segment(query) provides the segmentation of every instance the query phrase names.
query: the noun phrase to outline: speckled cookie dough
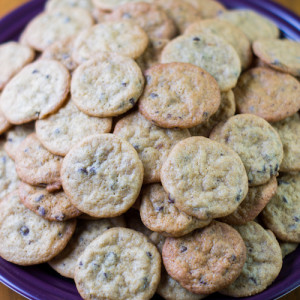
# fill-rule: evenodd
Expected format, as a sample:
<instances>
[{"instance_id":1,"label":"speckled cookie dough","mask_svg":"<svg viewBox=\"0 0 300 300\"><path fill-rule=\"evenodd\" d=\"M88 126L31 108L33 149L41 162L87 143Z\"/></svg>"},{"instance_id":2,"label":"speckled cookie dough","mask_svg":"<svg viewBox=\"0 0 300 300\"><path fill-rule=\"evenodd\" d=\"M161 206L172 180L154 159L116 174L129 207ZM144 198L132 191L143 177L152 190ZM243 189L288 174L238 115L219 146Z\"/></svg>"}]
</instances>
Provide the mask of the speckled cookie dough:
<instances>
[{"instance_id":1,"label":"speckled cookie dough","mask_svg":"<svg viewBox=\"0 0 300 300\"><path fill-rule=\"evenodd\" d=\"M220 122L225 121L231 117L235 114L236 107L235 103L234 94L231 89L230 91L221 93L221 103L217 112L210 117L206 122L200 124L200 125L190 128L189 129L190 132L192 136L203 136L208 137L214 127Z\"/></svg>"},{"instance_id":2,"label":"speckled cookie dough","mask_svg":"<svg viewBox=\"0 0 300 300\"><path fill-rule=\"evenodd\" d=\"M202 294L209 294L218 291L232 283L239 275L246 260L246 249L245 244L239 233L230 226L224 223L213 221L211 224L203 229L199 229L190 234L180 238L167 238L163 246L162 255L164 265L168 273L184 287L192 292Z\"/></svg>"},{"instance_id":3,"label":"speckled cookie dough","mask_svg":"<svg viewBox=\"0 0 300 300\"><path fill-rule=\"evenodd\" d=\"M0 109L0 135L4 133L12 126L9 122L5 117L2 111ZM0 96L1 98L1 94Z\"/></svg>"},{"instance_id":4,"label":"speckled cookie dough","mask_svg":"<svg viewBox=\"0 0 300 300\"><path fill-rule=\"evenodd\" d=\"M101 118L91 117L78 110L78 109L70 98L68 103L55 114L43 120L38 120L36 123L36 133L38 138L45 148L51 152L57 155L65 156L70 150L74 146L87 136L97 134L110 132L112 124L112 118Z\"/></svg>"},{"instance_id":5,"label":"speckled cookie dough","mask_svg":"<svg viewBox=\"0 0 300 300\"><path fill-rule=\"evenodd\" d=\"M76 35L81 31L92 26L94 22L92 16L87 10L79 8L62 8L58 9L44 12L32 19L25 29L25 33L26 41L31 47L39 51L43 51L49 46L55 42L64 40L68 38L72 37Z\"/></svg>"},{"instance_id":6,"label":"speckled cookie dough","mask_svg":"<svg viewBox=\"0 0 300 300\"><path fill-rule=\"evenodd\" d=\"M287 256L289 254L295 251L297 248L299 244L299 243L280 242L279 240L280 249L281 247L282 256L283 258Z\"/></svg>"},{"instance_id":7,"label":"speckled cookie dough","mask_svg":"<svg viewBox=\"0 0 300 300\"><path fill-rule=\"evenodd\" d=\"M123 4L128 3L130 3L141 2L141 0L92 0L94 6L104 10L112 10ZM142 2L153 3L153 0L143 0Z\"/></svg>"},{"instance_id":8,"label":"speckled cookie dough","mask_svg":"<svg viewBox=\"0 0 300 300\"><path fill-rule=\"evenodd\" d=\"M143 180L143 166L134 148L126 141L111 134L100 134L86 138L79 144L71 149L65 158L63 162L61 173L63 188L75 206L82 211L92 216L99 217L111 217L118 216L125 212L133 205L139 194Z\"/></svg>"},{"instance_id":9,"label":"speckled cookie dough","mask_svg":"<svg viewBox=\"0 0 300 300\"><path fill-rule=\"evenodd\" d=\"M35 55L34 51L30 48L26 46L20 44L16 42L7 42L0 45L0 63L1 67L0 72L0 90L2 90L12 77L20 71L25 65L29 63L33 60Z\"/></svg>"},{"instance_id":10,"label":"speckled cookie dough","mask_svg":"<svg viewBox=\"0 0 300 300\"><path fill-rule=\"evenodd\" d=\"M217 35L225 39L236 51L241 61L242 68L245 69L251 65L252 59L252 51L250 42L246 36L241 30L230 23L219 19L208 19L206 20L201 20L192 24L186 29L185 34L190 35L201 34L199 33L204 32Z\"/></svg>"},{"instance_id":11,"label":"speckled cookie dough","mask_svg":"<svg viewBox=\"0 0 300 300\"><path fill-rule=\"evenodd\" d=\"M220 221L227 223L231 225L242 225L254 220L264 208L275 194L277 189L277 181L275 176L273 176L270 181L263 185L258 186L254 187L250 187L247 195L243 201L233 213L220 219Z\"/></svg>"},{"instance_id":12,"label":"speckled cookie dough","mask_svg":"<svg viewBox=\"0 0 300 300\"><path fill-rule=\"evenodd\" d=\"M254 295L263 291L273 282L280 272L282 265L282 259L280 247L275 238L270 235L264 228L255 222L248 222L247 224L239 226L233 226L241 235L246 245L247 251L247 258L241 274L236 281L224 289L220 291L223 294L235 297L246 297Z\"/></svg>"},{"instance_id":13,"label":"speckled cookie dough","mask_svg":"<svg viewBox=\"0 0 300 300\"><path fill-rule=\"evenodd\" d=\"M162 164L166 159L172 147L178 142L186 138L191 137L187 129L167 129L161 128L153 124L142 116L139 112L135 112L126 116L118 121L114 129L114 134L128 141L135 149L138 153L144 167L144 183L160 182L160 172Z\"/></svg>"},{"instance_id":14,"label":"speckled cookie dough","mask_svg":"<svg viewBox=\"0 0 300 300\"><path fill-rule=\"evenodd\" d=\"M174 37L176 33L176 29L173 22L162 9L155 5L143 2L129 2L117 7L108 17L106 21L132 20L131 21L138 25L146 32L150 39L170 39Z\"/></svg>"},{"instance_id":15,"label":"speckled cookie dough","mask_svg":"<svg viewBox=\"0 0 300 300\"><path fill-rule=\"evenodd\" d=\"M298 40L298 42L285 39L281 40L277 39L266 39L260 40L254 42L253 46L253 50L256 55L269 66L280 71L289 73L294 76L300 76L300 60L299 56L300 50L300 44Z\"/></svg>"},{"instance_id":16,"label":"speckled cookie dough","mask_svg":"<svg viewBox=\"0 0 300 300\"><path fill-rule=\"evenodd\" d=\"M133 107L136 103L143 91L144 85L144 77L138 65L133 59L114 53L105 53L99 54L94 58L87 61L79 66L74 73L72 78L71 89L72 100L79 109L88 115L100 117L107 117L116 116L124 113Z\"/></svg>"},{"instance_id":17,"label":"speckled cookie dough","mask_svg":"<svg viewBox=\"0 0 300 300\"><path fill-rule=\"evenodd\" d=\"M263 222L267 227L273 231L277 238L283 241L299 243L300 241L300 173L295 173L293 174L287 174L279 178L278 179L278 186L277 191L275 195L264 209L261 214Z\"/></svg>"},{"instance_id":18,"label":"speckled cookie dough","mask_svg":"<svg viewBox=\"0 0 300 300\"><path fill-rule=\"evenodd\" d=\"M145 72L146 80L146 84L145 89L139 101L139 111L144 117L161 127L168 128L189 128L206 121L210 116L216 112L220 104L221 97L218 85L211 75L199 67L184 63L171 63L167 64L159 64L149 69Z\"/></svg>"},{"instance_id":19,"label":"speckled cookie dough","mask_svg":"<svg viewBox=\"0 0 300 300\"><path fill-rule=\"evenodd\" d=\"M92 0L48 0L46 3L45 9L49 11L58 9L59 8L70 8L77 7L85 9L91 12L92 12L93 8Z\"/></svg>"},{"instance_id":20,"label":"speckled cookie dough","mask_svg":"<svg viewBox=\"0 0 300 300\"><path fill-rule=\"evenodd\" d=\"M122 228L113 228L106 231L92 242L85 250L78 260L76 265L75 274L75 280L76 286L81 296L86 299L92 298L97 299L125 300L130 299L139 299L144 300L151 299L155 292L159 283L161 268L161 258L159 253L155 246L142 234L130 229Z\"/></svg>"},{"instance_id":21,"label":"speckled cookie dough","mask_svg":"<svg viewBox=\"0 0 300 300\"><path fill-rule=\"evenodd\" d=\"M283 149L284 153L283 160L280 166L280 171L285 172L300 171L300 142L299 138L300 134L300 117L298 113L297 113L292 116L281 121L273 123L272 126L275 128L279 135L283 145Z\"/></svg>"},{"instance_id":22,"label":"speckled cookie dough","mask_svg":"<svg viewBox=\"0 0 300 300\"><path fill-rule=\"evenodd\" d=\"M52 154L42 146L34 133L26 138L20 145L18 149L18 152L15 158L16 168L19 177L25 182L32 185L50 185L54 184L61 185L60 180L60 170L63 158Z\"/></svg>"},{"instance_id":23,"label":"speckled cookie dough","mask_svg":"<svg viewBox=\"0 0 300 300\"><path fill-rule=\"evenodd\" d=\"M275 129L267 122L263 119L254 115L248 114L242 114L230 117L227 121L216 126L210 135L210 138L226 145L234 150L240 157L246 169L248 177L248 182L250 186L255 186L264 184L269 181L272 176L277 176L278 171L283 158L283 147L279 136Z\"/></svg>"},{"instance_id":24,"label":"speckled cookie dough","mask_svg":"<svg viewBox=\"0 0 300 300\"><path fill-rule=\"evenodd\" d=\"M251 10L236 9L236 10L227 11L221 12L218 16L218 18L225 20L231 23L243 31L248 38L251 43L259 39L263 39L278 38L279 36L279 30L275 24L268 19L257 13Z\"/></svg>"},{"instance_id":25,"label":"speckled cookie dough","mask_svg":"<svg viewBox=\"0 0 300 300\"><path fill-rule=\"evenodd\" d=\"M222 12L226 11L226 8L220 3L216 1L212 0L183 0L194 6L194 8L198 10L200 13L202 18L205 19L210 18L214 18L220 14Z\"/></svg>"},{"instance_id":26,"label":"speckled cookie dough","mask_svg":"<svg viewBox=\"0 0 300 300\"><path fill-rule=\"evenodd\" d=\"M66 245L74 232L76 225L76 220L64 222L50 222L38 216L23 205L20 201L17 190L4 197L0 203L0 236L1 240L0 247L0 256L6 260L19 265L31 265L46 262L58 254Z\"/></svg>"},{"instance_id":27,"label":"speckled cookie dough","mask_svg":"<svg viewBox=\"0 0 300 300\"><path fill-rule=\"evenodd\" d=\"M94 57L98 52L113 52L136 59L142 55L147 47L149 40L147 35L142 28L129 21L116 21L114 22L104 22L96 25L80 33L75 40L74 47L73 57L76 62L80 63Z\"/></svg>"},{"instance_id":28,"label":"speckled cookie dough","mask_svg":"<svg viewBox=\"0 0 300 300\"><path fill-rule=\"evenodd\" d=\"M300 96L300 84L297 79L288 74L283 73L271 69L263 68L255 68L247 71L240 77L237 85L234 91L238 112L243 113L248 113L257 115L270 122L274 122L282 120L296 113L300 108L300 101L298 100Z\"/></svg>"},{"instance_id":29,"label":"speckled cookie dough","mask_svg":"<svg viewBox=\"0 0 300 300\"><path fill-rule=\"evenodd\" d=\"M227 91L234 87L235 87L241 71L241 64L239 56L233 47L222 38L216 35L201 32L200 34L180 36L170 42L164 49L161 56L161 63L180 62L190 63L202 68L212 75L218 83L221 91Z\"/></svg>"},{"instance_id":30,"label":"speckled cookie dough","mask_svg":"<svg viewBox=\"0 0 300 300\"><path fill-rule=\"evenodd\" d=\"M70 76L66 68L60 63L53 60L39 60L25 67L6 85L1 96L0 106L5 116L12 124L21 124L29 122L33 120L45 118L48 115L57 111L63 104L69 91L70 80Z\"/></svg>"},{"instance_id":31,"label":"speckled cookie dough","mask_svg":"<svg viewBox=\"0 0 300 300\"><path fill-rule=\"evenodd\" d=\"M164 188L169 194L169 198L174 201L175 206L189 215L194 216L200 219L215 218L225 216L233 212L245 197L248 191L248 180L244 166L241 160L237 154L227 146L203 137L192 137L179 142L174 146L162 167L161 176L161 180Z\"/></svg>"},{"instance_id":32,"label":"speckled cookie dough","mask_svg":"<svg viewBox=\"0 0 300 300\"><path fill-rule=\"evenodd\" d=\"M79 216L81 212L71 204L71 202L67 196L63 191L59 191L54 193L49 193L46 189L32 186L22 182L19 187L19 196L22 203L29 209L41 217L50 221L65 221L72 218Z\"/></svg>"}]
</instances>

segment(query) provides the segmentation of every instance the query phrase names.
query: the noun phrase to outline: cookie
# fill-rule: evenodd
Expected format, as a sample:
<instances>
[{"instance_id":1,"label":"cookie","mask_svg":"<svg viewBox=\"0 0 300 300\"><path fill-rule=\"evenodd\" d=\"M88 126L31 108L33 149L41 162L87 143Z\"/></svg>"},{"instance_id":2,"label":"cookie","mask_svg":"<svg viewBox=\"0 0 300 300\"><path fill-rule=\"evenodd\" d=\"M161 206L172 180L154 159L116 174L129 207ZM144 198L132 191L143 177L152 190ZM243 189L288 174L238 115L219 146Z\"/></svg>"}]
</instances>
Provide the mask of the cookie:
<instances>
[{"instance_id":1,"label":"cookie","mask_svg":"<svg viewBox=\"0 0 300 300\"><path fill-rule=\"evenodd\" d=\"M128 228L132 229L141 233L148 237L153 233L153 231L146 227L141 220L139 211L137 210L132 208L125 213L125 217Z\"/></svg>"},{"instance_id":2,"label":"cookie","mask_svg":"<svg viewBox=\"0 0 300 300\"><path fill-rule=\"evenodd\" d=\"M123 21L105 22L98 24L80 33L75 40L74 46L73 59L78 63L80 63L94 57L98 52L112 52L133 58L139 58L148 46L148 37L144 30L130 21Z\"/></svg>"},{"instance_id":3,"label":"cookie","mask_svg":"<svg viewBox=\"0 0 300 300\"><path fill-rule=\"evenodd\" d=\"M141 27L146 33L150 39L170 39L174 37L176 33L176 29L172 19L169 18L165 12L156 5L143 2L129 2L115 8L112 13L108 16L107 21L111 21L130 20Z\"/></svg>"},{"instance_id":4,"label":"cookie","mask_svg":"<svg viewBox=\"0 0 300 300\"><path fill-rule=\"evenodd\" d=\"M91 12L92 12L93 8L92 0L47 0L45 8L48 11L55 10L59 8L70 8L77 7L85 9Z\"/></svg>"},{"instance_id":5,"label":"cookie","mask_svg":"<svg viewBox=\"0 0 300 300\"><path fill-rule=\"evenodd\" d=\"M247 224L233 227L241 234L247 248L247 258L243 268L242 272L235 282L219 292L234 297L246 297L254 295L263 291L273 282L280 272L282 265L282 260L280 247L276 239L272 238L264 228L255 222L248 222Z\"/></svg>"},{"instance_id":6,"label":"cookie","mask_svg":"<svg viewBox=\"0 0 300 300\"><path fill-rule=\"evenodd\" d=\"M226 11L226 8L220 3L216 1L212 0L183 0L191 4L194 8L200 12L202 18L205 19L209 18L213 18L219 15L221 12Z\"/></svg>"},{"instance_id":7,"label":"cookie","mask_svg":"<svg viewBox=\"0 0 300 300\"><path fill-rule=\"evenodd\" d=\"M139 194L143 180L143 166L134 148L126 141L111 134L100 134L85 138L82 142L75 146L71 150L64 159L61 172L63 188L73 204L82 211L92 216L104 218L118 216L125 212L133 205Z\"/></svg>"},{"instance_id":8,"label":"cookie","mask_svg":"<svg viewBox=\"0 0 300 300\"><path fill-rule=\"evenodd\" d=\"M182 34L189 25L198 20L201 19L201 12L195 9L192 5L187 2L179 0L163 0L165 1L158 0L154 0L154 3L163 9L167 14L173 21L176 26L177 30L178 33Z\"/></svg>"},{"instance_id":9,"label":"cookie","mask_svg":"<svg viewBox=\"0 0 300 300\"><path fill-rule=\"evenodd\" d=\"M278 238L282 241L300 243L300 183L300 173L295 173L293 174L287 174L279 178L278 179L278 187L276 193L264 209L261 214L262 219L264 223L267 227L273 231L277 238Z\"/></svg>"},{"instance_id":10,"label":"cookie","mask_svg":"<svg viewBox=\"0 0 300 300\"><path fill-rule=\"evenodd\" d=\"M288 73L294 76L300 76L300 63L299 59L300 47L300 43L286 39L278 40L280 39L264 39L253 42L253 50L256 55L264 62L271 67L277 70Z\"/></svg>"},{"instance_id":11,"label":"cookie","mask_svg":"<svg viewBox=\"0 0 300 300\"><path fill-rule=\"evenodd\" d=\"M15 160L18 150L18 148L22 141L30 134L34 132L34 128L35 124L33 123L29 123L22 125L16 126L9 130L6 135L6 141L4 144L4 148L8 155L9 155L11 159Z\"/></svg>"},{"instance_id":12,"label":"cookie","mask_svg":"<svg viewBox=\"0 0 300 300\"><path fill-rule=\"evenodd\" d=\"M43 147L37 138L35 132L27 137L20 145L15 159L17 173L21 180L29 184L34 185L40 185L42 186L56 184L60 187L60 171L63 158L59 156L51 154L50 152Z\"/></svg>"},{"instance_id":13,"label":"cookie","mask_svg":"<svg viewBox=\"0 0 300 300\"><path fill-rule=\"evenodd\" d=\"M205 71L199 67L184 63L170 63L168 64L160 64L152 67L145 72L146 80L147 80L144 92L139 100L139 111L144 117L160 127L169 128L187 128L195 126L207 120L210 116L216 112L220 104L220 93L217 82Z\"/></svg>"},{"instance_id":14,"label":"cookie","mask_svg":"<svg viewBox=\"0 0 300 300\"><path fill-rule=\"evenodd\" d=\"M281 242L279 242L279 243L281 250L282 254L282 258L286 257L289 254L295 251L297 248L299 244L297 243Z\"/></svg>"},{"instance_id":15,"label":"cookie","mask_svg":"<svg viewBox=\"0 0 300 300\"><path fill-rule=\"evenodd\" d=\"M25 29L25 36L26 42L33 48L38 51L43 51L55 42L64 40L72 37L78 34L79 32L92 26L94 22L92 17L90 13L86 10L81 8L77 8L61 8L49 11L44 12L40 14L31 20Z\"/></svg>"},{"instance_id":16,"label":"cookie","mask_svg":"<svg viewBox=\"0 0 300 300\"><path fill-rule=\"evenodd\" d=\"M265 184L258 186L254 187L250 187L247 195L243 201L233 213L220 219L220 221L227 223L231 225L242 225L254 220L264 208L275 194L277 189L277 181L275 176L273 176L270 181Z\"/></svg>"},{"instance_id":17,"label":"cookie","mask_svg":"<svg viewBox=\"0 0 300 300\"><path fill-rule=\"evenodd\" d=\"M68 242L74 232L76 225L76 220L64 222L50 222L38 216L23 205L20 201L17 190L4 197L0 203L0 236L1 240L0 249L0 256L10 262L20 265L32 265L42 263L48 261L62 251Z\"/></svg>"},{"instance_id":18,"label":"cookie","mask_svg":"<svg viewBox=\"0 0 300 300\"><path fill-rule=\"evenodd\" d=\"M99 53L96 57L87 61L79 66L73 74L71 85L71 91L72 99L77 107L86 114L99 117L107 117L116 116L124 113L134 106L143 91L144 85L144 77L139 67L133 59L114 53Z\"/></svg>"},{"instance_id":19,"label":"cookie","mask_svg":"<svg viewBox=\"0 0 300 300\"><path fill-rule=\"evenodd\" d=\"M283 147L279 136L275 129L267 122L263 119L254 115L248 114L242 114L230 117L227 121L216 126L210 135L210 138L226 145L234 150L240 157L246 169L248 178L248 182L250 186L255 186L264 184L268 182L273 175L277 176L278 170L283 158Z\"/></svg>"},{"instance_id":20,"label":"cookie","mask_svg":"<svg viewBox=\"0 0 300 300\"><path fill-rule=\"evenodd\" d=\"M180 238L167 238L163 246L162 254L164 266L169 274L184 287L193 293L208 294L218 291L223 288L234 282L241 272L246 259L246 248L242 238L237 231L230 226L224 223L213 221L211 224L203 229L199 229L190 234Z\"/></svg>"},{"instance_id":21,"label":"cookie","mask_svg":"<svg viewBox=\"0 0 300 300\"><path fill-rule=\"evenodd\" d=\"M65 40L55 42L45 49L42 54L40 58L45 59L56 60L62 63L69 71L73 71L77 66L77 63L73 60L72 56L74 39L70 38Z\"/></svg>"},{"instance_id":22,"label":"cookie","mask_svg":"<svg viewBox=\"0 0 300 300\"><path fill-rule=\"evenodd\" d=\"M203 136L208 137L214 127L220 122L225 121L231 117L235 114L236 107L235 103L234 94L231 89L230 91L221 93L221 103L216 113L211 116L207 121L189 129L190 132L192 136Z\"/></svg>"},{"instance_id":23,"label":"cookie","mask_svg":"<svg viewBox=\"0 0 300 300\"><path fill-rule=\"evenodd\" d=\"M237 27L244 32L244 33L248 38L251 43L257 40L262 39L270 39L274 38L274 39L279 37L279 30L277 26L272 22L268 19L257 13L251 10L235 9L237 10L224 11L219 14L218 18L225 20L231 23Z\"/></svg>"},{"instance_id":24,"label":"cookie","mask_svg":"<svg viewBox=\"0 0 300 300\"><path fill-rule=\"evenodd\" d=\"M234 91L238 112L243 113L249 113L257 115L263 118L269 122L273 122L280 121L296 113L300 107L300 103L298 100L300 96L300 83L293 77L291 75L282 73L271 69L263 68L253 68L244 73L239 79L238 83Z\"/></svg>"},{"instance_id":25,"label":"cookie","mask_svg":"<svg viewBox=\"0 0 300 300\"><path fill-rule=\"evenodd\" d=\"M17 188L19 184L19 179L16 172L14 161L10 159L10 158L6 152L3 147L4 142L0 140L0 200L6 196Z\"/></svg>"},{"instance_id":26,"label":"cookie","mask_svg":"<svg viewBox=\"0 0 300 300\"><path fill-rule=\"evenodd\" d=\"M19 196L22 203L29 209L41 217L50 221L65 221L78 216L82 213L72 205L71 202L67 196L63 191L59 191L54 193L49 193L46 189L32 186L22 182L19 187Z\"/></svg>"},{"instance_id":27,"label":"cookie","mask_svg":"<svg viewBox=\"0 0 300 300\"><path fill-rule=\"evenodd\" d=\"M144 183L160 182L160 172L162 164L166 159L172 147L178 142L186 138L191 137L187 129L165 129L155 125L146 119L138 112L134 112L119 120L115 126L114 130L114 134L123 139L127 140L136 150L144 166Z\"/></svg>"},{"instance_id":28,"label":"cookie","mask_svg":"<svg viewBox=\"0 0 300 300\"><path fill-rule=\"evenodd\" d=\"M113 299L117 300L134 299L150 299L154 294L160 281L161 263L161 258L159 253L155 246L147 240L144 235L130 229L122 228L113 228L106 231L92 242L85 250L78 260L76 265L75 274L75 280L76 286L81 296L85 299L93 298L96 299Z\"/></svg>"},{"instance_id":29,"label":"cookie","mask_svg":"<svg viewBox=\"0 0 300 300\"><path fill-rule=\"evenodd\" d=\"M171 151L161 170L161 181L166 192L169 193L169 198L174 202L176 207L189 215L204 220L225 216L233 212L245 197L248 191L248 181L246 172L242 162L238 155L228 147L224 145L208 139L204 137L190 137L176 144Z\"/></svg>"},{"instance_id":30,"label":"cookie","mask_svg":"<svg viewBox=\"0 0 300 300\"><path fill-rule=\"evenodd\" d=\"M59 62L52 60L40 60L28 65L24 68L7 84L2 93L0 102L1 108L7 119L14 124L23 124L35 120L44 118L48 115L57 111L63 104L69 91L70 80L70 76L66 68Z\"/></svg>"},{"instance_id":31,"label":"cookie","mask_svg":"<svg viewBox=\"0 0 300 300\"><path fill-rule=\"evenodd\" d=\"M9 122L5 117L2 111L0 109L0 135L4 133L12 126ZM1 98L1 94L0 96Z\"/></svg>"},{"instance_id":32,"label":"cookie","mask_svg":"<svg viewBox=\"0 0 300 300\"><path fill-rule=\"evenodd\" d=\"M0 45L0 63L1 67L0 72L0 90L2 90L12 77L19 72L22 68L33 60L35 55L34 51L30 48L26 46L20 44L16 42L7 42Z\"/></svg>"},{"instance_id":33,"label":"cookie","mask_svg":"<svg viewBox=\"0 0 300 300\"><path fill-rule=\"evenodd\" d=\"M275 128L279 135L283 145L283 152L284 150L283 160L280 166L280 171L287 172L300 171L300 142L298 137L300 136L300 117L298 113L297 113L292 116L281 121L273 123L272 126Z\"/></svg>"},{"instance_id":34,"label":"cookie","mask_svg":"<svg viewBox=\"0 0 300 300\"><path fill-rule=\"evenodd\" d=\"M67 245L64 250L55 257L49 262L50 266L56 271L63 276L70 278L74 278L75 267L78 259L85 249L93 240L99 236L104 232L114 226L110 219L101 219L97 220L79 220L77 223L76 229L74 234Z\"/></svg>"},{"instance_id":35,"label":"cookie","mask_svg":"<svg viewBox=\"0 0 300 300\"><path fill-rule=\"evenodd\" d=\"M70 98L68 103L56 113L43 120L38 120L36 123L36 133L39 140L48 151L57 155L65 156L70 150L74 146L87 136L99 133L105 133L110 132L112 124L112 118L101 118L91 117L78 110L78 109Z\"/></svg>"},{"instance_id":36,"label":"cookie","mask_svg":"<svg viewBox=\"0 0 300 300\"><path fill-rule=\"evenodd\" d=\"M215 35L201 32L203 33L195 35L188 35L180 36L170 42L164 49L161 55L161 62L164 63L179 62L190 63L202 68L212 75L218 83L221 91L227 91L235 87L241 71L241 63L238 54L232 46L222 38Z\"/></svg>"},{"instance_id":37,"label":"cookie","mask_svg":"<svg viewBox=\"0 0 300 300\"><path fill-rule=\"evenodd\" d=\"M123 4L128 3L140 2L142 0L92 0L93 3L95 7L105 10L112 10ZM145 0L142 2L146 2L150 3L154 1L152 0Z\"/></svg>"},{"instance_id":38,"label":"cookie","mask_svg":"<svg viewBox=\"0 0 300 300\"><path fill-rule=\"evenodd\" d=\"M185 34L190 35L195 35L199 34L203 32L210 34L214 34L219 36L229 43L236 51L239 56L241 63L242 68L244 69L248 68L251 64L252 60L252 52L251 45L248 39L244 33L237 27L228 22L216 18L214 19L201 20L192 24L186 29Z\"/></svg>"}]
</instances>

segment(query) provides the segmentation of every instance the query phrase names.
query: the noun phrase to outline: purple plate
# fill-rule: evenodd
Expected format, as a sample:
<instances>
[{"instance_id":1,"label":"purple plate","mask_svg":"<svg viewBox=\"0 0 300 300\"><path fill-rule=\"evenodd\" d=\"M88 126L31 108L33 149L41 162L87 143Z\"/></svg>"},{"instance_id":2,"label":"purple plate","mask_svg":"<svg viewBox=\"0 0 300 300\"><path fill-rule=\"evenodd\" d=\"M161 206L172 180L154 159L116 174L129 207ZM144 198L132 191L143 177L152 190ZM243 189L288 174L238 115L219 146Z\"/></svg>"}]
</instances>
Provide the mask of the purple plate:
<instances>
[{"instance_id":1,"label":"purple plate","mask_svg":"<svg viewBox=\"0 0 300 300\"><path fill-rule=\"evenodd\" d=\"M27 298L37 300L74 300L81 299L75 287L74 281L63 277L54 271L46 264L28 267L21 267L8 262L0 258L0 281L9 287ZM218 0L229 8L247 8L252 9L265 16L275 22L280 29L283 37L300 41L300 20L298 16L283 7L268 0ZM269 300L278 298L296 288L300 285L300 246L296 251L289 255L284 260L283 267L278 277L268 289L258 295L240 299L257 300ZM25 25L36 15L43 10L45 0L33 0L28 3L20 7L0 20L0 44L9 40L16 40L19 36ZM214 294L206 299L222 300L235 299L217 294ZM163 299L158 296L154 296L154 300Z\"/></svg>"}]
</instances>

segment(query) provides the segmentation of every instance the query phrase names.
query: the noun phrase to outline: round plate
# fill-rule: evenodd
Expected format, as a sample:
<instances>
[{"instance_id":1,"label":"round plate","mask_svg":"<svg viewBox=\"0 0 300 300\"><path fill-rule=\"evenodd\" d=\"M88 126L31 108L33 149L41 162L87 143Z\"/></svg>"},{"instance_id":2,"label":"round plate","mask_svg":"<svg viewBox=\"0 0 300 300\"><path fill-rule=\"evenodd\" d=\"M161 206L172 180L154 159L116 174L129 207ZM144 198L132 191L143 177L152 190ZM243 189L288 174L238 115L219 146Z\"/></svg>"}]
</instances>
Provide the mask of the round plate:
<instances>
[{"instance_id":1,"label":"round plate","mask_svg":"<svg viewBox=\"0 0 300 300\"><path fill-rule=\"evenodd\" d=\"M81 299L75 287L74 281L63 277L54 271L46 264L29 267L21 267L8 262L0 258L0 281L15 291L28 298L34 300L74 300ZM275 22L280 29L283 37L300 41L300 34L299 30L300 24L300 20L296 15L279 5L267 0L220 0L227 8L247 8L252 9L265 16ZM278 277L272 285L265 291L255 296L239 299L264 300L269 300L278 298L299 286L300 284L300 246L296 251L289 255L284 260L283 267ZM9 40L17 40L25 25L44 8L45 0L33 0L28 3L20 7L0 20L0 44ZM235 299L217 294L214 294L206 299L216 300ZM153 299L163 299L156 295Z\"/></svg>"}]
</instances>

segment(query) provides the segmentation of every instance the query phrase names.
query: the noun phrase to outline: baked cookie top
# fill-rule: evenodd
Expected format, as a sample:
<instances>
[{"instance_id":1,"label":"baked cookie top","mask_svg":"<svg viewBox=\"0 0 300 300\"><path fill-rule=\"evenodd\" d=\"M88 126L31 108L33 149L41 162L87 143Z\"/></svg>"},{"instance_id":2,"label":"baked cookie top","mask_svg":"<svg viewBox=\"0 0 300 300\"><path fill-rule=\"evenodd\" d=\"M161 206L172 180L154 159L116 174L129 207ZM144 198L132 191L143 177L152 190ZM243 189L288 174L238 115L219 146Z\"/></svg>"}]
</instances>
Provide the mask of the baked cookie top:
<instances>
[{"instance_id":1,"label":"baked cookie top","mask_svg":"<svg viewBox=\"0 0 300 300\"><path fill-rule=\"evenodd\" d=\"M161 170L161 179L163 186L178 209L190 215L200 219L215 218L225 216L233 212L245 197L248 191L248 178L243 164L239 156L227 146L203 137L190 137L176 144L171 151Z\"/></svg>"},{"instance_id":2,"label":"baked cookie top","mask_svg":"<svg viewBox=\"0 0 300 300\"><path fill-rule=\"evenodd\" d=\"M112 10L123 4L128 3L142 2L139 0L92 0L93 4L98 8L105 10ZM152 0L144 0L143 2L151 3L154 1Z\"/></svg>"},{"instance_id":3,"label":"baked cookie top","mask_svg":"<svg viewBox=\"0 0 300 300\"><path fill-rule=\"evenodd\" d=\"M63 162L61 173L63 188L75 206L82 211L92 216L99 217L112 217L120 215L126 211L133 205L139 194L143 180L143 166L134 148L126 141L111 134L100 134L85 138L82 142L72 148L65 158Z\"/></svg>"},{"instance_id":4,"label":"baked cookie top","mask_svg":"<svg viewBox=\"0 0 300 300\"><path fill-rule=\"evenodd\" d=\"M187 2L191 4L194 8L200 12L202 18L204 19L217 17L221 12L226 11L226 8L220 3L216 1L212 0L184 0Z\"/></svg>"},{"instance_id":5,"label":"baked cookie top","mask_svg":"<svg viewBox=\"0 0 300 300\"><path fill-rule=\"evenodd\" d=\"M92 0L47 0L46 4L45 9L49 11L58 9L59 8L70 8L77 7L85 9L91 12L92 12L93 8Z\"/></svg>"}]
</instances>

